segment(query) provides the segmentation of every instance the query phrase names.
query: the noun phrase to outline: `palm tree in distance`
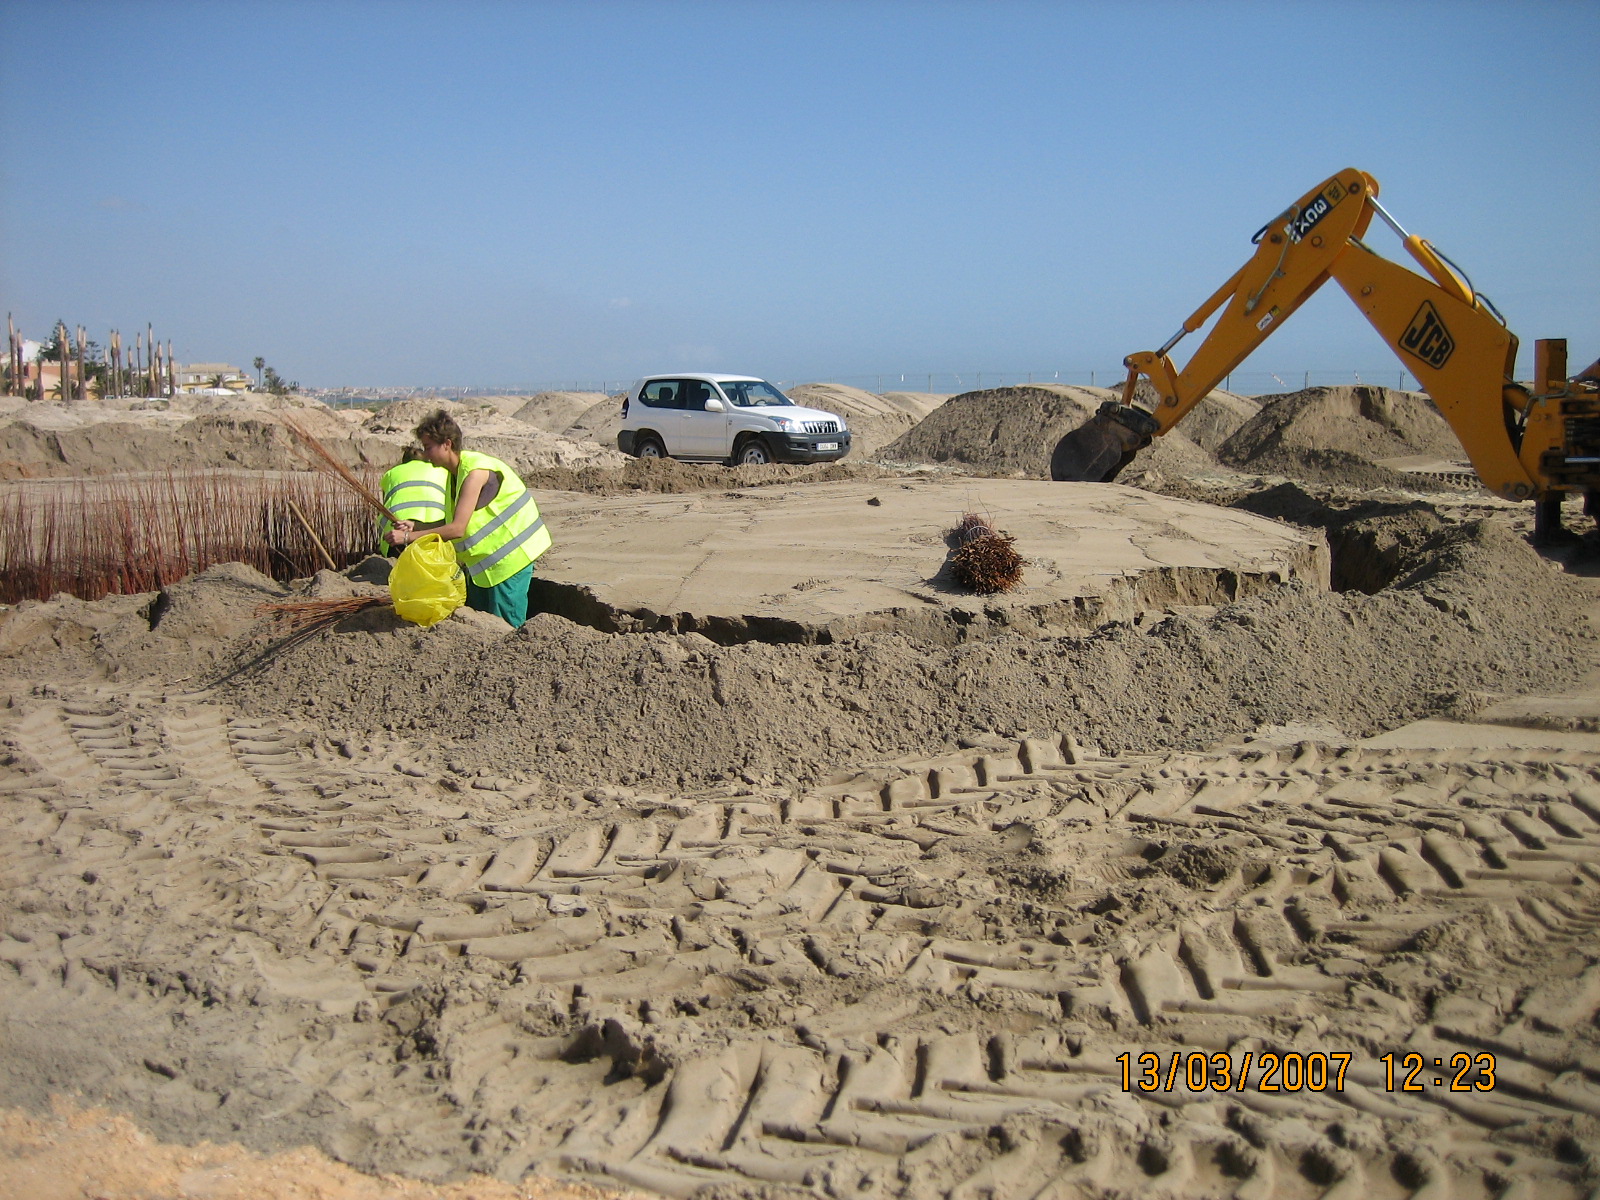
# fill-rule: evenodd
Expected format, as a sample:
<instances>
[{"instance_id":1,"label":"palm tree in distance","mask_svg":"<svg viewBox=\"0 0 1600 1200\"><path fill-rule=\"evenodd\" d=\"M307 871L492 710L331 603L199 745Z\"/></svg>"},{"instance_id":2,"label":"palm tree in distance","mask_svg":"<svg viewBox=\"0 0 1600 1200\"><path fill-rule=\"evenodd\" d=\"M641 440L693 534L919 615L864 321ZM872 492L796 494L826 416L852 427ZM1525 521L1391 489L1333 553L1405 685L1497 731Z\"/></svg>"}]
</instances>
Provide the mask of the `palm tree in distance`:
<instances>
[{"instance_id":1,"label":"palm tree in distance","mask_svg":"<svg viewBox=\"0 0 1600 1200\"><path fill-rule=\"evenodd\" d=\"M258 372L258 390L260 390L261 384L261 373L265 365L265 361L263 357L258 356L253 359L253 366Z\"/></svg>"}]
</instances>

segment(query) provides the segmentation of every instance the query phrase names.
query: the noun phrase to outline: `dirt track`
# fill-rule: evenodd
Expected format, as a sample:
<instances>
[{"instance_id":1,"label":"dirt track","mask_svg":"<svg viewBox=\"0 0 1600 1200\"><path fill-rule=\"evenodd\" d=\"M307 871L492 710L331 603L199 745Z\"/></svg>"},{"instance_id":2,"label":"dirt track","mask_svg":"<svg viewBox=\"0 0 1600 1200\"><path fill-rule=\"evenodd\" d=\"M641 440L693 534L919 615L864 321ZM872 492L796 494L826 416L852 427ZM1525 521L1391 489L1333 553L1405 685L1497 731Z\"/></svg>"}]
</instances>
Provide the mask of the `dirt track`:
<instances>
[{"instance_id":1,"label":"dirt track","mask_svg":"<svg viewBox=\"0 0 1600 1200\"><path fill-rule=\"evenodd\" d=\"M1326 531L1343 593L1294 586L1219 607L1152 611L1084 635L1001 638L948 647L885 631L829 645L715 644L694 634L602 633L546 615L511 638L483 619L453 619L426 636L377 616L264 659L253 606L282 590L252 573L223 567L151 597L27 605L1 620L4 820L0 1102L39 1109L53 1092L116 1108L167 1141L237 1140L264 1152L309 1142L359 1168L442 1180L473 1169L514 1181L531 1172L702 1197L1585 1196L1600 1139L1600 756L1592 579L1526 546L1526 513L1485 501L1338 495L1239 479L1185 485ZM1491 722L1509 745L1446 745L1421 719ZM552 513L584 503L573 491L547 498ZM313 593L359 590L328 574Z\"/></svg>"}]
</instances>

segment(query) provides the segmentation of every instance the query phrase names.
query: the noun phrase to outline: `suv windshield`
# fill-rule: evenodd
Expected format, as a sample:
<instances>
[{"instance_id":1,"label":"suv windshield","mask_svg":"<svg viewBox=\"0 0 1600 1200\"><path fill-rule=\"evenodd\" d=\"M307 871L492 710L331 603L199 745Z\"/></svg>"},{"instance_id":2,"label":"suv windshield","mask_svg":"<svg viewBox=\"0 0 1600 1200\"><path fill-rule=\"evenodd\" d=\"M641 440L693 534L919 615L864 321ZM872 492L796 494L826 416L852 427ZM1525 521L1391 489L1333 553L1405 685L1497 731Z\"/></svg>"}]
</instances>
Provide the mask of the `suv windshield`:
<instances>
[{"instance_id":1,"label":"suv windshield","mask_svg":"<svg viewBox=\"0 0 1600 1200\"><path fill-rule=\"evenodd\" d=\"M719 384L734 406L743 407L776 406L793 406L793 402L769 383L762 381L724 381Z\"/></svg>"}]
</instances>

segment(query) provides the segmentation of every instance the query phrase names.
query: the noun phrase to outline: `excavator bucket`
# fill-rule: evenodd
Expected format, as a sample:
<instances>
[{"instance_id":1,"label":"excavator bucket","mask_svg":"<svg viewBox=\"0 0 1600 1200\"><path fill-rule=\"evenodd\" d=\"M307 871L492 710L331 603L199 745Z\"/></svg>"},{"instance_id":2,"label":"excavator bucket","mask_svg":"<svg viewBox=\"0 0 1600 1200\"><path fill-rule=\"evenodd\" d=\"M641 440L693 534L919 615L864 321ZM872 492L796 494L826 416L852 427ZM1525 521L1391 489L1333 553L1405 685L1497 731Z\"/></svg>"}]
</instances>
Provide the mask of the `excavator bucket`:
<instances>
[{"instance_id":1,"label":"excavator bucket","mask_svg":"<svg viewBox=\"0 0 1600 1200\"><path fill-rule=\"evenodd\" d=\"M1143 446L1148 446L1159 427L1155 418L1143 410L1114 401L1105 401L1090 420L1059 439L1051 458L1051 478L1056 481L1112 482Z\"/></svg>"}]
</instances>

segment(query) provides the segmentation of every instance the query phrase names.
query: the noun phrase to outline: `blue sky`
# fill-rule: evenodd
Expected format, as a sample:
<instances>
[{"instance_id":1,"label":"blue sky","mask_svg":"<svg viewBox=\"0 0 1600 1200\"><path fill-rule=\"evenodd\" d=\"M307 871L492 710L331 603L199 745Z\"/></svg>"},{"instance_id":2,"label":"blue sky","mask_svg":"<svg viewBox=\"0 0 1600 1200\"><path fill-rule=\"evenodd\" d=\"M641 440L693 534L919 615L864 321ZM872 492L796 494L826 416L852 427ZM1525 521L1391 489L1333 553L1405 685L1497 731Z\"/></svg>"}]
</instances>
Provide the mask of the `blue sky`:
<instances>
[{"instance_id":1,"label":"blue sky","mask_svg":"<svg viewBox=\"0 0 1600 1200\"><path fill-rule=\"evenodd\" d=\"M1585 2L1062 3L372 2L0 0L0 304L34 337L62 318L97 337L154 326L184 361L266 361L302 384L496 387L624 380L648 371L699 368L745 371L790 382L829 377L886 388L1035 373L1107 384L1127 352L1155 347L1250 254L1249 235L1314 183L1346 165L1375 174L1390 212L1459 262L1523 337L1568 336L1576 362L1600 355L1600 100L1590 83L1600 48L1600 4ZM1349 372L1398 383L1399 363L1331 286L1241 367L1239 390L1275 390L1270 379Z\"/></svg>"}]
</instances>

